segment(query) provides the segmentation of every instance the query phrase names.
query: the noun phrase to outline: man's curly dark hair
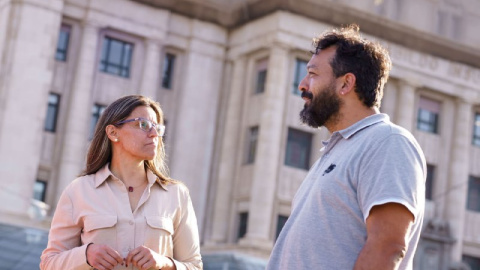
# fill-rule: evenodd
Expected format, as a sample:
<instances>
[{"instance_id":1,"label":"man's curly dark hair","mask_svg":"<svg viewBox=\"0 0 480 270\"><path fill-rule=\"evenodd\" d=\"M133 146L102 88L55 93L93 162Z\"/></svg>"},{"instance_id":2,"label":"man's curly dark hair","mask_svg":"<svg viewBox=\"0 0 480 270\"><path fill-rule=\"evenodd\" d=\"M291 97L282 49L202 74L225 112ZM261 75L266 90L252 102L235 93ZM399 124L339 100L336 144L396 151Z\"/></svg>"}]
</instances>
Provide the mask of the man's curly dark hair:
<instances>
[{"instance_id":1,"label":"man's curly dark hair","mask_svg":"<svg viewBox=\"0 0 480 270\"><path fill-rule=\"evenodd\" d=\"M337 78L347 73L351 73L355 75L356 79L355 91L362 102L368 107L380 107L381 100L383 95L383 88L388 78L392 64L387 50L378 43L366 40L360 36L358 25L354 24L339 29L327 32L313 39L313 45L315 49L312 53L317 54L322 50L333 46L336 47L336 53L330 64L334 74Z\"/></svg>"}]
</instances>

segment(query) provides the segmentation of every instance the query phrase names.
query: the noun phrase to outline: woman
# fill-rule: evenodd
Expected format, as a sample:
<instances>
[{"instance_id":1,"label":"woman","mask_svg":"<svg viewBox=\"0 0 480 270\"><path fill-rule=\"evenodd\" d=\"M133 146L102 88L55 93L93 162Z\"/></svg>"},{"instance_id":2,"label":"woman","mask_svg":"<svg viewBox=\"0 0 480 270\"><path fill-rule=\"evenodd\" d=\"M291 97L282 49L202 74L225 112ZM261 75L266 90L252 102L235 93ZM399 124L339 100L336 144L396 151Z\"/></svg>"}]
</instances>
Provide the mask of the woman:
<instances>
[{"instance_id":1,"label":"woman","mask_svg":"<svg viewBox=\"0 0 480 270\"><path fill-rule=\"evenodd\" d=\"M53 218L47 248L42 252L40 269L162 269L202 269L197 223L187 188L183 184L168 178L162 137L164 133L163 114L158 103L146 97L135 95L120 98L107 107L99 120L88 152L86 168L82 175L67 186L59 201Z\"/></svg>"}]
</instances>

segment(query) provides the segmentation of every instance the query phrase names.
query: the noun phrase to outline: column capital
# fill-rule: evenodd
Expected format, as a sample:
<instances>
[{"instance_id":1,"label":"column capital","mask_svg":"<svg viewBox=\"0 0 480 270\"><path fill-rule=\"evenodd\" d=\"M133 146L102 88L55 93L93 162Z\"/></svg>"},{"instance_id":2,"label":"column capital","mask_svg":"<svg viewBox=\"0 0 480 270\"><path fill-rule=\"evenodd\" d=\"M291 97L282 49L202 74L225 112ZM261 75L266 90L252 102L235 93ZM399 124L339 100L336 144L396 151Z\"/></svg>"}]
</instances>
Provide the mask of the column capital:
<instances>
[{"instance_id":1,"label":"column capital","mask_svg":"<svg viewBox=\"0 0 480 270\"><path fill-rule=\"evenodd\" d=\"M398 84L402 89L405 88L415 89L420 88L423 86L417 79L409 78L402 78L398 80Z\"/></svg>"},{"instance_id":2,"label":"column capital","mask_svg":"<svg viewBox=\"0 0 480 270\"><path fill-rule=\"evenodd\" d=\"M455 103L458 105L461 105L468 106L472 108L473 108L474 103L473 105L472 100L470 100L464 97L458 97L455 99Z\"/></svg>"},{"instance_id":3,"label":"column capital","mask_svg":"<svg viewBox=\"0 0 480 270\"><path fill-rule=\"evenodd\" d=\"M165 43L164 40L159 39L155 38L148 37L144 39L144 42L147 48L159 48L163 46L164 46Z\"/></svg>"}]
</instances>

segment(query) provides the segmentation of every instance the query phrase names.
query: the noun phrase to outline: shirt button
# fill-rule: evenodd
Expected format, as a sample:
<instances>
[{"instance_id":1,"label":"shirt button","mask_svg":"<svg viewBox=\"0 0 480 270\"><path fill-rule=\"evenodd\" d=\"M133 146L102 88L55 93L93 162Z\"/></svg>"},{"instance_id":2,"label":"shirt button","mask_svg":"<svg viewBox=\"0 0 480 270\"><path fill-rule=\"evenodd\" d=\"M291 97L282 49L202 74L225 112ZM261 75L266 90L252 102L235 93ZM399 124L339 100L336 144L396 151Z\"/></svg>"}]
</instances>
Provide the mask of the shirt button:
<instances>
[{"instance_id":1,"label":"shirt button","mask_svg":"<svg viewBox=\"0 0 480 270\"><path fill-rule=\"evenodd\" d=\"M131 225L134 225L134 221L130 220L132 221L129 221L130 226Z\"/></svg>"}]
</instances>

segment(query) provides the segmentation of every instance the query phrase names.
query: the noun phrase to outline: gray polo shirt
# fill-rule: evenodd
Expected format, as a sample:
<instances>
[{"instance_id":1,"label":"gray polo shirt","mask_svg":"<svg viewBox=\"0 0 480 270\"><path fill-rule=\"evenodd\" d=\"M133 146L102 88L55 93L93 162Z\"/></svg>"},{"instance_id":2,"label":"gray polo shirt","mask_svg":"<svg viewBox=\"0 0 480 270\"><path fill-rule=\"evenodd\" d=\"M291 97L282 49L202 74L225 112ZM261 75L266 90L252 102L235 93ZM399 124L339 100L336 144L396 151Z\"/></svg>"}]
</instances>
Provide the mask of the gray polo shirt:
<instances>
[{"instance_id":1,"label":"gray polo shirt","mask_svg":"<svg viewBox=\"0 0 480 270\"><path fill-rule=\"evenodd\" d=\"M330 139L324 143L323 155L313 166L297 192L292 203L292 212L274 246L267 269L310 269L341 270L352 269L367 237L366 220L373 206L392 202L404 205L414 216L414 224L408 236L409 241L407 253L399 269L412 269L413 258L421 232L425 203L425 190L426 168L425 160L422 150L412 135L406 130L390 122L386 114L375 114L362 120L343 130L333 133Z\"/></svg>"}]
</instances>

